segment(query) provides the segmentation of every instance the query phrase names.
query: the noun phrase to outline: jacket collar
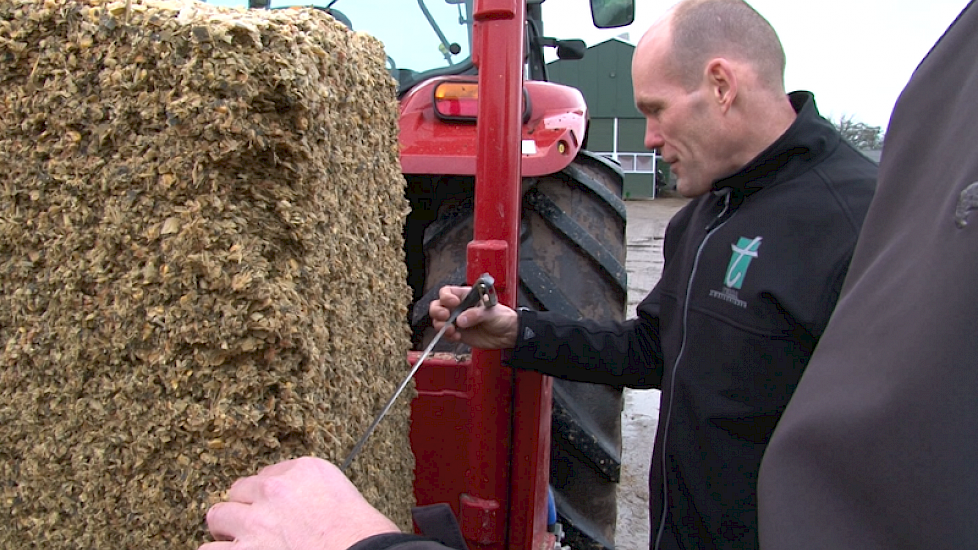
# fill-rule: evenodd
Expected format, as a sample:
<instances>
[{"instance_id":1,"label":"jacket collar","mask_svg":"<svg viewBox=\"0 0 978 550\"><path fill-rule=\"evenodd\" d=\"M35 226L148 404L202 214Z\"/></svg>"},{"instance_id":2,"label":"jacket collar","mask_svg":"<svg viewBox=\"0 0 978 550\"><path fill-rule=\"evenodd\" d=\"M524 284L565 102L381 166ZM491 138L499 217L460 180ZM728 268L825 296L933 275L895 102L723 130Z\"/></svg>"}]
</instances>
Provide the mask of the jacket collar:
<instances>
[{"instance_id":1,"label":"jacket collar","mask_svg":"<svg viewBox=\"0 0 978 550\"><path fill-rule=\"evenodd\" d=\"M789 99L798 116L789 128L765 150L737 172L714 182L713 193L732 193L736 195L748 195L767 186L790 178L794 172L807 169L807 161L812 161L838 145L840 136L831 123L820 116L816 107L813 94L806 91L797 91L789 94ZM791 162L797 158L804 162Z\"/></svg>"}]
</instances>

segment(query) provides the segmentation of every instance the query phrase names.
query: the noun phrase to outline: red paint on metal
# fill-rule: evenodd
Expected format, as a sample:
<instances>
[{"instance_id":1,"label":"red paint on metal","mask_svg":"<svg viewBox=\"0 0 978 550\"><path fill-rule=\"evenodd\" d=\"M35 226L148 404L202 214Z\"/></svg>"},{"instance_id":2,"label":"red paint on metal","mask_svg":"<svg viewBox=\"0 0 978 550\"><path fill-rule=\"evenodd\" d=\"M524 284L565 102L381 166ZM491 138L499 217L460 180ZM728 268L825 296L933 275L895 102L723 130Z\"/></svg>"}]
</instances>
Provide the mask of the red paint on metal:
<instances>
[{"instance_id":1,"label":"red paint on metal","mask_svg":"<svg viewBox=\"0 0 978 550\"><path fill-rule=\"evenodd\" d=\"M399 145L402 171L407 174L475 175L477 125L470 122L449 122L438 119L432 106L434 88L441 82L455 79L464 80L472 77L444 77L433 79L415 88L401 100ZM523 83L529 96L530 118L521 128L521 142L533 142L535 151L521 155L522 176L533 177L557 172L569 165L581 147L586 129L588 112L583 96L577 89L546 82L528 81ZM568 144L563 153L558 149L561 142ZM480 98L485 101L485 93L480 91Z\"/></svg>"},{"instance_id":2,"label":"red paint on metal","mask_svg":"<svg viewBox=\"0 0 978 550\"><path fill-rule=\"evenodd\" d=\"M547 531L548 484L549 480L552 394L552 379L536 373L519 371L515 373L514 426L511 493L512 506L509 515L511 548L530 549L553 548L554 536Z\"/></svg>"},{"instance_id":3,"label":"red paint on metal","mask_svg":"<svg viewBox=\"0 0 978 550\"><path fill-rule=\"evenodd\" d=\"M499 262L498 252L488 241L504 241L507 245L502 255L502 270L490 273L498 283L497 293L500 303L515 308L519 232L521 209L520 137L521 133L524 6L522 0L501 0L481 0L477 9L514 9L519 18L476 19L474 26L484 48L480 58L479 74L480 100L477 127L477 145L474 212L474 240L468 245L467 281L473 281L485 271L481 261L491 254ZM501 366L501 352L475 349L469 383L473 393L470 415L469 464L473 469L467 479L464 493L470 498L498 502L506 512L500 520L488 525L498 531L489 536L480 529L464 534L473 546L487 550L503 550L507 545L508 511L523 504L509 498L510 463L512 450L512 414L513 378L511 372ZM508 411L504 419L500 413Z\"/></svg>"},{"instance_id":4,"label":"red paint on metal","mask_svg":"<svg viewBox=\"0 0 978 550\"><path fill-rule=\"evenodd\" d=\"M513 260L510 251L512 247L505 240L484 240L470 242L467 247L467 265L472 266L480 266L481 272L478 274L488 273L494 276L494 287L498 295L515 295L510 288L511 281L503 277L496 277L495 273L504 274L509 271L510 264ZM469 280L473 280L470 276Z\"/></svg>"},{"instance_id":5,"label":"red paint on metal","mask_svg":"<svg viewBox=\"0 0 978 550\"><path fill-rule=\"evenodd\" d=\"M416 456L415 496L419 505L448 501L459 518L463 533L471 550L540 550L554 540L546 531L551 389L550 380L534 373L516 373L502 364L500 351L475 350L467 363L440 356L428 358L416 376L417 397L412 404L411 444ZM525 5L522 0L477 0L474 28L474 56L479 68L480 99L477 124L450 124L436 120L431 104L433 81L416 89L402 100L401 127L402 169L407 174L475 174L474 236L467 249L467 280L471 283L486 271L494 277L500 304L516 306L518 248L521 213L521 176L530 174L520 168L534 162L548 174L560 170L574 157L583 137L586 114L579 92L562 93L556 86L527 83L527 88L549 107L533 113L525 129L522 122L523 58ZM521 154L521 138L533 140L537 153ZM561 98L574 106L561 110L556 104ZM415 362L419 355L412 351L408 359Z\"/></svg>"},{"instance_id":6,"label":"red paint on metal","mask_svg":"<svg viewBox=\"0 0 978 550\"><path fill-rule=\"evenodd\" d=\"M473 16L476 21L481 21L497 19L516 19L518 11L517 8L523 8L521 3L518 7L513 0L475 0ZM518 19L522 26L522 14ZM522 13L521 9L518 13Z\"/></svg>"},{"instance_id":7,"label":"red paint on metal","mask_svg":"<svg viewBox=\"0 0 978 550\"><path fill-rule=\"evenodd\" d=\"M484 545L489 545L500 542L497 538L501 532L499 524L501 520L505 515L505 511L500 510L499 502L472 497L464 493L460 498L460 526L464 536L471 541Z\"/></svg>"}]
</instances>

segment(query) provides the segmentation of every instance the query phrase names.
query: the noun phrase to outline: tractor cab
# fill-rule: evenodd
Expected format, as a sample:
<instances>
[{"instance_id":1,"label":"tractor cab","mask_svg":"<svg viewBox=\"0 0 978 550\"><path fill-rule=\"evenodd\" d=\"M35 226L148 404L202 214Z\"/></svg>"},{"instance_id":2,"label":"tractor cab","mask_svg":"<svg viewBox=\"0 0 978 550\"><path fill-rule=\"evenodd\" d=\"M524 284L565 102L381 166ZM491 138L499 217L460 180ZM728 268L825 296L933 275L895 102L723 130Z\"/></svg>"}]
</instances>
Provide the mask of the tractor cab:
<instances>
[{"instance_id":1,"label":"tractor cab","mask_svg":"<svg viewBox=\"0 0 978 550\"><path fill-rule=\"evenodd\" d=\"M360 0L333 0L322 6L309 6L325 11L353 30L366 32L384 42L388 68L398 83L398 92L402 94L417 84L436 76L475 74L477 69L472 62L473 0L412 0L382 3ZM562 40L543 36L541 7L545 0L528 0L527 5L527 35L526 62L531 67L527 78L546 81L543 69L543 48L555 48L559 59L580 59L587 48L582 40ZM597 28L612 28L630 24L633 18L634 0L591 0L591 21ZM249 0L248 7L274 9L296 7L297 3L286 0ZM244 4L231 0L230 5ZM214 3L228 3L220 0Z\"/></svg>"}]
</instances>

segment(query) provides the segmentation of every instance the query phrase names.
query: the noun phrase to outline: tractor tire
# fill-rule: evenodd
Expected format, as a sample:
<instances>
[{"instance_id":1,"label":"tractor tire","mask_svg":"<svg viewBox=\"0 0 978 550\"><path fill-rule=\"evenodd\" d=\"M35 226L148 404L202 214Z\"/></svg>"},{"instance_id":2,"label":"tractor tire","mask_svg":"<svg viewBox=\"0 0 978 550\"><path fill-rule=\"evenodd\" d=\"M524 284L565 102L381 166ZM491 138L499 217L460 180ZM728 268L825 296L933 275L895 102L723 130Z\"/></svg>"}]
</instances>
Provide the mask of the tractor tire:
<instances>
[{"instance_id":1,"label":"tractor tire","mask_svg":"<svg viewBox=\"0 0 978 550\"><path fill-rule=\"evenodd\" d=\"M625 206L621 199L623 177L619 165L583 150L572 163L559 173L524 179L520 245L518 306L557 312L570 318L615 321L623 321L627 303L625 223ZM619 388L554 379L554 391L550 481L565 538L563 544L575 550L613 550L617 514L616 492L620 474L622 393ZM432 335L428 306L443 285L465 285L466 246L473 236L473 177L408 177L413 216L406 228L406 253L415 293L415 304L410 313L415 349L422 349ZM439 351L468 352L449 343ZM415 246L422 239L423 247Z\"/></svg>"}]
</instances>

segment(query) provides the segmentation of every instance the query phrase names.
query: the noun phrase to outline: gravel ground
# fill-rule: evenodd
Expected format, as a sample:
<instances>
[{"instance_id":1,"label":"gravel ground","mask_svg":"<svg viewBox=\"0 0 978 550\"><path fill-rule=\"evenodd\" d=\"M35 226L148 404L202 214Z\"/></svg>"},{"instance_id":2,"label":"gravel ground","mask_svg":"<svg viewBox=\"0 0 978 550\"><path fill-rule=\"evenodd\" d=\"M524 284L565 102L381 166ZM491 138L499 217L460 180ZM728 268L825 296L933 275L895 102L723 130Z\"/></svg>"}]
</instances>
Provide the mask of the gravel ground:
<instances>
[{"instance_id":1,"label":"gravel ground","mask_svg":"<svg viewBox=\"0 0 978 550\"><path fill-rule=\"evenodd\" d=\"M618 516L616 540L616 550L648 550L650 533L648 507L649 500L648 473L659 410L659 390L630 390L626 389L622 423L623 451L621 480L618 491ZM627 249L626 268L628 275L628 317L635 317L635 306L648 294L660 277L662 268L662 246L665 229L669 220L689 200L677 197L663 197L653 200L641 200L627 201Z\"/></svg>"}]
</instances>

